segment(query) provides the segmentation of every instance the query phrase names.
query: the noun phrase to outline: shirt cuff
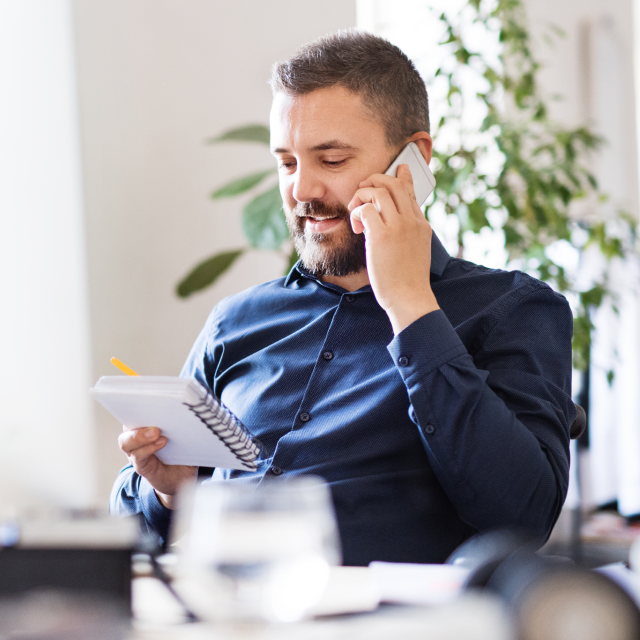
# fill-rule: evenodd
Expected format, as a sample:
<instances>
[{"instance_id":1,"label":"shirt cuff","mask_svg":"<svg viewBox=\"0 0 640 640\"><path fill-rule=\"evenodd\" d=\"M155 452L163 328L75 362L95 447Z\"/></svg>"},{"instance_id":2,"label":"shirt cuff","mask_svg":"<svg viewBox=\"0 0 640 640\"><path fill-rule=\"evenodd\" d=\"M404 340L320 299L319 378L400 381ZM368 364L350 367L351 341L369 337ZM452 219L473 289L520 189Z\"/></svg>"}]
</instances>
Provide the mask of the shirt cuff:
<instances>
[{"instance_id":1,"label":"shirt cuff","mask_svg":"<svg viewBox=\"0 0 640 640\"><path fill-rule=\"evenodd\" d=\"M452 359L468 353L466 349L450 322L442 310L436 310L420 318L401 331L392 341L387 348L403 379L410 385L420 379L433 370Z\"/></svg>"},{"instance_id":2,"label":"shirt cuff","mask_svg":"<svg viewBox=\"0 0 640 640\"><path fill-rule=\"evenodd\" d=\"M160 501L157 496L153 487L145 478L141 478L138 495L141 509L145 519L154 530L159 531L166 531L169 525L171 518L171 510L166 508Z\"/></svg>"}]
</instances>

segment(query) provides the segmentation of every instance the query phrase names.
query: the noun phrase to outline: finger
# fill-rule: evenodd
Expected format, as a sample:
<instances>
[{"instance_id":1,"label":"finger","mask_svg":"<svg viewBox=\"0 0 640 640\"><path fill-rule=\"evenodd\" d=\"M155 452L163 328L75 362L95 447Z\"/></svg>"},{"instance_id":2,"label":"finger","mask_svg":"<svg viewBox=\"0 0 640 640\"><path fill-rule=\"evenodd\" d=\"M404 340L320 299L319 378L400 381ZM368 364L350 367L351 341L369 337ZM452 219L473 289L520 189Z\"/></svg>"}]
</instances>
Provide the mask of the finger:
<instances>
[{"instance_id":1,"label":"finger","mask_svg":"<svg viewBox=\"0 0 640 640\"><path fill-rule=\"evenodd\" d=\"M401 165L398 169L398 177L394 177L383 174L374 174L360 184L360 188L384 188L389 192L400 214L412 212L416 214L417 205L410 171L407 165ZM404 173L403 167L407 169L408 175Z\"/></svg>"},{"instance_id":2,"label":"finger","mask_svg":"<svg viewBox=\"0 0 640 640\"><path fill-rule=\"evenodd\" d=\"M369 234L378 230L382 229L386 226L379 212L374 205L368 203L358 207L351 212L351 223L353 231L357 234L362 233Z\"/></svg>"},{"instance_id":3,"label":"finger","mask_svg":"<svg viewBox=\"0 0 640 640\"><path fill-rule=\"evenodd\" d=\"M366 204L372 204L382 216L385 222L392 221L397 215L397 210L396 205L388 190L384 188L367 187L363 189L358 189L347 207L349 211Z\"/></svg>"},{"instance_id":4,"label":"finger","mask_svg":"<svg viewBox=\"0 0 640 640\"><path fill-rule=\"evenodd\" d=\"M120 446L126 453L131 450L135 449L155 441L160 435L160 430L155 427L151 428L143 428L126 430L120 434L118 441Z\"/></svg>"},{"instance_id":5,"label":"finger","mask_svg":"<svg viewBox=\"0 0 640 640\"><path fill-rule=\"evenodd\" d=\"M153 455L165 446L167 442L167 438L161 437L156 442L146 445L142 447L138 447L127 454L130 459L134 459L141 461Z\"/></svg>"},{"instance_id":6,"label":"finger","mask_svg":"<svg viewBox=\"0 0 640 640\"><path fill-rule=\"evenodd\" d=\"M150 458L154 457L157 452L167 444L167 438L161 437L155 442L139 448L127 455L128 460L136 469L145 467L148 463Z\"/></svg>"},{"instance_id":7,"label":"finger","mask_svg":"<svg viewBox=\"0 0 640 640\"><path fill-rule=\"evenodd\" d=\"M160 437L160 429L153 427L155 428L143 428L125 431L119 435L118 442L121 449L127 454L136 449L154 442Z\"/></svg>"},{"instance_id":8,"label":"finger","mask_svg":"<svg viewBox=\"0 0 640 640\"><path fill-rule=\"evenodd\" d=\"M414 185L413 178L410 168L407 164L403 164L398 167L397 178L402 182L406 189L412 202L419 205L417 202Z\"/></svg>"},{"instance_id":9,"label":"finger","mask_svg":"<svg viewBox=\"0 0 640 640\"><path fill-rule=\"evenodd\" d=\"M413 178L411 171L408 165L404 164L399 167L398 174L398 178L406 189L412 203L412 208L415 215L420 220L425 219L425 214L421 207L421 203L417 202L417 200Z\"/></svg>"}]
</instances>

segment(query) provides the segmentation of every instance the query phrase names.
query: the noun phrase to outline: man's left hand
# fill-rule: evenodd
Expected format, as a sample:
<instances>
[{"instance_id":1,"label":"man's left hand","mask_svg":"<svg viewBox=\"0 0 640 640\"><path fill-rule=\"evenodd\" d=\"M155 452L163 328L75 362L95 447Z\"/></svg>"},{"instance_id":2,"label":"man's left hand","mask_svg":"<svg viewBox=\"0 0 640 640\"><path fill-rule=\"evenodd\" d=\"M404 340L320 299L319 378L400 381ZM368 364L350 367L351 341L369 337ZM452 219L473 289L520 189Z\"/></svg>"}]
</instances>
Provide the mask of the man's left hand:
<instances>
[{"instance_id":1,"label":"man's left hand","mask_svg":"<svg viewBox=\"0 0 640 640\"><path fill-rule=\"evenodd\" d=\"M432 230L416 200L411 173L407 165L400 165L396 178L381 174L375 174L361 183L348 208L351 213L351 222L354 233L364 233L366 240L366 255L368 276L376 299L389 316L395 335L419 318L439 308L430 284L431 248Z\"/></svg>"}]
</instances>

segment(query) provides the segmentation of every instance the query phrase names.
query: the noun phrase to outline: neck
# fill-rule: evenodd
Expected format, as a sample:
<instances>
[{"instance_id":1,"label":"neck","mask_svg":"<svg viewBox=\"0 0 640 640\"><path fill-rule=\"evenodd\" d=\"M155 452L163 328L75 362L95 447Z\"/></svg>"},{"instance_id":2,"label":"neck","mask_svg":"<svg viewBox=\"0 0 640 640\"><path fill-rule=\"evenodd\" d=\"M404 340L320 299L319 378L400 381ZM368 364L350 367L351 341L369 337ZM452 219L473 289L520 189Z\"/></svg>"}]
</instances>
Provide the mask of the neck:
<instances>
[{"instance_id":1,"label":"neck","mask_svg":"<svg viewBox=\"0 0 640 640\"><path fill-rule=\"evenodd\" d=\"M337 285L350 292L355 291L371 283L370 282L366 268L359 271L359 272L345 276L340 277L336 276L322 276L319 280Z\"/></svg>"}]
</instances>

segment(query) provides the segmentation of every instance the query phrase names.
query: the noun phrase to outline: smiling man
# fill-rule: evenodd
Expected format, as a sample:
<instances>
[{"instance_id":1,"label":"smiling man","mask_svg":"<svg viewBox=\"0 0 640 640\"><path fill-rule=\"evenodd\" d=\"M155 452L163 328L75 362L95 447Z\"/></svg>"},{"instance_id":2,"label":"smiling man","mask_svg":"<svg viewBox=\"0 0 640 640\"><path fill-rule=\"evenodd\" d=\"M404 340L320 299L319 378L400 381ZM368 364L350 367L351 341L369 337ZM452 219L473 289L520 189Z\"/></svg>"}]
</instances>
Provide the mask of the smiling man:
<instances>
[{"instance_id":1,"label":"smiling man","mask_svg":"<svg viewBox=\"0 0 640 640\"><path fill-rule=\"evenodd\" d=\"M432 155L426 86L405 54L388 42L369 34L348 31L313 42L288 61L275 66L272 78L271 149L278 162L280 186L287 220L301 259L287 276L223 300L214 308L181 373L196 377L230 408L262 443L264 452L257 473L216 469L213 480L230 482L273 481L301 474L322 475L332 489L346 564L362 565L372 561L441 562L472 533L507 526L525 529L543 542L558 517L567 490L569 426L575 414L570 396L572 315L564 298L524 273L492 270L450 257L434 234L415 200L411 175L405 164L394 178L383 173L406 143L414 141L428 163ZM195 478L195 468L163 465L154 454L167 443L156 428L122 433L119 444L131 463L120 474L112 491L111 510L119 514L142 513L149 529L166 539L174 496L181 483Z\"/></svg>"}]
</instances>

